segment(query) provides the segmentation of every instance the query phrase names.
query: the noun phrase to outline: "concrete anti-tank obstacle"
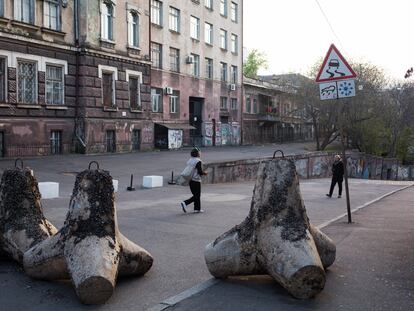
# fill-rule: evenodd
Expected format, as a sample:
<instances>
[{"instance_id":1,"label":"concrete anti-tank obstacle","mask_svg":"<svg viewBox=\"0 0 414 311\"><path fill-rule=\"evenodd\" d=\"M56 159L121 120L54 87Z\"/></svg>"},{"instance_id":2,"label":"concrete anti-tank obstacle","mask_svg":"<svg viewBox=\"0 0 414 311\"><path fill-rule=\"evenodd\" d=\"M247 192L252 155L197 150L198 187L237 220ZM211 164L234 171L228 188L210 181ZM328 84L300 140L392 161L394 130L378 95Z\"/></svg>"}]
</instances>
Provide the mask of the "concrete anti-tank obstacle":
<instances>
[{"instance_id":1,"label":"concrete anti-tank obstacle","mask_svg":"<svg viewBox=\"0 0 414 311\"><path fill-rule=\"evenodd\" d=\"M282 158L260 163L249 215L243 222L224 234L208 245L205 250L205 258L208 269L212 275L219 278L231 276L269 274L284 287L296 298L310 298L316 295L325 287L325 275L324 268L332 264L335 258L335 247L331 240L316 228L310 225L299 189L299 183L293 160ZM322 253L322 262L319 252Z\"/></svg>"},{"instance_id":2,"label":"concrete anti-tank obstacle","mask_svg":"<svg viewBox=\"0 0 414 311\"><path fill-rule=\"evenodd\" d=\"M106 302L111 296L114 290L117 275L143 275L152 267L153 257L144 249L130 241L119 232L117 222L113 183L109 172L102 170L95 170L88 169L77 175L68 213L63 227L56 235L51 237L27 251L24 255L24 268L27 274L34 278L48 280L70 278L82 303L89 304L101 304Z\"/></svg>"},{"instance_id":3,"label":"concrete anti-tank obstacle","mask_svg":"<svg viewBox=\"0 0 414 311\"><path fill-rule=\"evenodd\" d=\"M41 202L41 197L38 186L38 183L31 169L23 167L23 163L21 160L21 167L16 166L18 159L15 164L15 168L5 170L2 177L0 187L0 257L13 259L22 264L24 252L57 232L56 228L44 217Z\"/></svg>"}]
</instances>

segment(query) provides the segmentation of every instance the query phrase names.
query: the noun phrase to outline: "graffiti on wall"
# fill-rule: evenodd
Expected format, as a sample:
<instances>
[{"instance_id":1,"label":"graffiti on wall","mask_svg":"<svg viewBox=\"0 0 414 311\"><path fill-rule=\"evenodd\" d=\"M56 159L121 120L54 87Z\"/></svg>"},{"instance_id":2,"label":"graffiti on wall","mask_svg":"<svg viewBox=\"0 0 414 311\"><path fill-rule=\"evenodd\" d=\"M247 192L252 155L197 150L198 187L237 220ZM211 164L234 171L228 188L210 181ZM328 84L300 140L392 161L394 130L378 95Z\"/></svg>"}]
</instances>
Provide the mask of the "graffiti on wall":
<instances>
[{"instance_id":1,"label":"graffiti on wall","mask_svg":"<svg viewBox=\"0 0 414 311\"><path fill-rule=\"evenodd\" d=\"M241 133L240 126L237 122L233 122L232 125L232 144L235 145L239 145L241 141Z\"/></svg>"},{"instance_id":2,"label":"graffiti on wall","mask_svg":"<svg viewBox=\"0 0 414 311\"><path fill-rule=\"evenodd\" d=\"M182 147L183 141L183 131L181 130L168 129L168 148L171 149L178 149Z\"/></svg>"},{"instance_id":3,"label":"graffiti on wall","mask_svg":"<svg viewBox=\"0 0 414 311\"><path fill-rule=\"evenodd\" d=\"M232 141L232 129L230 124L222 124L221 127L221 144L224 145L230 145Z\"/></svg>"},{"instance_id":4,"label":"graffiti on wall","mask_svg":"<svg viewBox=\"0 0 414 311\"><path fill-rule=\"evenodd\" d=\"M142 130L142 143L147 143L149 144L153 142L154 135L152 127L144 127Z\"/></svg>"},{"instance_id":5,"label":"graffiti on wall","mask_svg":"<svg viewBox=\"0 0 414 311\"><path fill-rule=\"evenodd\" d=\"M215 141L216 146L218 146L222 145L221 128L222 124L219 122L217 122L216 125L216 143Z\"/></svg>"},{"instance_id":6,"label":"graffiti on wall","mask_svg":"<svg viewBox=\"0 0 414 311\"><path fill-rule=\"evenodd\" d=\"M212 146L213 144L212 139L213 141L213 123L209 122L205 122L204 127L204 146Z\"/></svg>"}]
</instances>

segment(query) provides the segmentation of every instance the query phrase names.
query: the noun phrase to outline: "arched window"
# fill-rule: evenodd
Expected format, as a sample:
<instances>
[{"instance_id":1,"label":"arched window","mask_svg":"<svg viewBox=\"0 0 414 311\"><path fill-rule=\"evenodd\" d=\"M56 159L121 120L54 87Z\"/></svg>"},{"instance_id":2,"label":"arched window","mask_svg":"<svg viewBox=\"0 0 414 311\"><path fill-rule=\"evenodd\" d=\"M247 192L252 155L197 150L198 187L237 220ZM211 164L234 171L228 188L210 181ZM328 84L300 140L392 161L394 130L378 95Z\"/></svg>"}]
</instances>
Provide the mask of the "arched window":
<instances>
[{"instance_id":1,"label":"arched window","mask_svg":"<svg viewBox=\"0 0 414 311\"><path fill-rule=\"evenodd\" d=\"M113 25L114 11L113 4L109 2L103 2L101 6L101 28L102 38L108 40L113 40Z\"/></svg>"},{"instance_id":2,"label":"arched window","mask_svg":"<svg viewBox=\"0 0 414 311\"><path fill-rule=\"evenodd\" d=\"M128 42L130 46L134 47L138 47L139 45L139 14L134 11L129 11L128 16L129 27L128 34Z\"/></svg>"}]
</instances>

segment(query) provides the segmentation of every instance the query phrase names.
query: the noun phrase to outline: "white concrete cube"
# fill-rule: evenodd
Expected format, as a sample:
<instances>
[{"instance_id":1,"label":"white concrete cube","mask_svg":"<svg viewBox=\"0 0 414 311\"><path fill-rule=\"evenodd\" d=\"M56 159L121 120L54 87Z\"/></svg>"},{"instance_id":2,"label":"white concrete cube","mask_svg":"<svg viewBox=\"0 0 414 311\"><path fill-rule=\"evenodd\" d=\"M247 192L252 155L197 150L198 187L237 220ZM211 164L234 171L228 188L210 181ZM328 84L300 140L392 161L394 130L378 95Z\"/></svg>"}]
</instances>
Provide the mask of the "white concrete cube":
<instances>
[{"instance_id":1,"label":"white concrete cube","mask_svg":"<svg viewBox=\"0 0 414 311\"><path fill-rule=\"evenodd\" d=\"M59 183L55 182L40 182L38 183L39 187L39 190L43 199L47 199L58 198L59 196Z\"/></svg>"},{"instance_id":2,"label":"white concrete cube","mask_svg":"<svg viewBox=\"0 0 414 311\"><path fill-rule=\"evenodd\" d=\"M163 178L162 176L152 175L150 176L143 176L143 187L145 188L149 188L162 187L163 185Z\"/></svg>"},{"instance_id":3,"label":"white concrete cube","mask_svg":"<svg viewBox=\"0 0 414 311\"><path fill-rule=\"evenodd\" d=\"M114 179L113 180L113 184L114 192L118 192L118 182L119 184L118 180Z\"/></svg>"}]
</instances>

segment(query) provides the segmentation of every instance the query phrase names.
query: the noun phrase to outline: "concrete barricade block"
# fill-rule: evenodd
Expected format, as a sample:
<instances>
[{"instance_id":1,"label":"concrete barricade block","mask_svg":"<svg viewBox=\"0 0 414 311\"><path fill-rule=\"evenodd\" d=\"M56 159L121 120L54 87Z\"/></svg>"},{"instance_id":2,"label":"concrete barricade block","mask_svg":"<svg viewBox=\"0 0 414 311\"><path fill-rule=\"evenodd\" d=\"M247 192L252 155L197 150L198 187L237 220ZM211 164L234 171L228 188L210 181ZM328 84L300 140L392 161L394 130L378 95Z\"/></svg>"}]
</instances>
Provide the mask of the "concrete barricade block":
<instances>
[{"instance_id":1,"label":"concrete barricade block","mask_svg":"<svg viewBox=\"0 0 414 311\"><path fill-rule=\"evenodd\" d=\"M111 180L113 181L113 184L114 192L118 192L118 187L119 181L115 179Z\"/></svg>"},{"instance_id":2,"label":"concrete barricade block","mask_svg":"<svg viewBox=\"0 0 414 311\"><path fill-rule=\"evenodd\" d=\"M38 183L39 187L39 190L43 199L47 199L58 198L59 196L59 183L55 182L40 182Z\"/></svg>"},{"instance_id":3,"label":"concrete barricade block","mask_svg":"<svg viewBox=\"0 0 414 311\"><path fill-rule=\"evenodd\" d=\"M163 177L161 176L152 175L150 176L143 176L143 187L145 188L149 188L162 187L163 185Z\"/></svg>"}]
</instances>

